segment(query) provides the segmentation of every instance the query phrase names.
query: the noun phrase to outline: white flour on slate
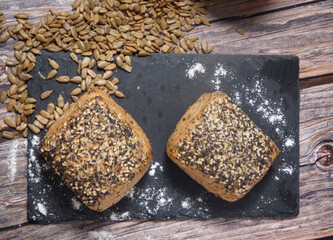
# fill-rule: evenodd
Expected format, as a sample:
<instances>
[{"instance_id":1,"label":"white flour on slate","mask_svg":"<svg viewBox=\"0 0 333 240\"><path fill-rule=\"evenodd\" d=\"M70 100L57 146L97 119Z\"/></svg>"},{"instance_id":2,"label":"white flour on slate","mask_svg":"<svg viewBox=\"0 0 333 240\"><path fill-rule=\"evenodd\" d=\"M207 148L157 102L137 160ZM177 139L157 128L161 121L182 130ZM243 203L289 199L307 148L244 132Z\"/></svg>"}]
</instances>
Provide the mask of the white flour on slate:
<instances>
[{"instance_id":1,"label":"white flour on slate","mask_svg":"<svg viewBox=\"0 0 333 240\"><path fill-rule=\"evenodd\" d=\"M290 138L287 138L285 142L285 146L289 148L294 146L295 144L295 143L294 139Z\"/></svg>"},{"instance_id":2,"label":"white flour on slate","mask_svg":"<svg viewBox=\"0 0 333 240\"><path fill-rule=\"evenodd\" d=\"M130 219L130 216L128 211L121 214L118 214L114 212L112 212L110 216L110 220L126 220Z\"/></svg>"},{"instance_id":3,"label":"white flour on slate","mask_svg":"<svg viewBox=\"0 0 333 240\"><path fill-rule=\"evenodd\" d=\"M191 207L190 200L191 199L187 198L185 200L181 202L181 206L186 209L189 209Z\"/></svg>"},{"instance_id":4,"label":"white flour on slate","mask_svg":"<svg viewBox=\"0 0 333 240\"><path fill-rule=\"evenodd\" d=\"M223 78L227 75L227 71L224 68L222 64L218 63L216 67L215 68L214 76L212 80L211 81L212 85L215 91L216 90L220 90L221 82L221 78Z\"/></svg>"},{"instance_id":5,"label":"white flour on slate","mask_svg":"<svg viewBox=\"0 0 333 240\"><path fill-rule=\"evenodd\" d=\"M196 74L199 73L205 73L206 69L203 64L199 63L194 63L193 65L189 67L186 71L186 76L190 78L191 79L193 79Z\"/></svg>"},{"instance_id":6,"label":"white flour on slate","mask_svg":"<svg viewBox=\"0 0 333 240\"><path fill-rule=\"evenodd\" d=\"M159 162L153 162L155 163L151 164L150 169L148 172L148 173L150 176L154 176L157 169L158 169L163 172L163 166L161 166Z\"/></svg>"},{"instance_id":7,"label":"white flour on slate","mask_svg":"<svg viewBox=\"0 0 333 240\"><path fill-rule=\"evenodd\" d=\"M70 200L72 200L72 202L74 209L79 210L81 208L81 204L80 201L79 201L75 198L74 197Z\"/></svg>"},{"instance_id":8,"label":"white flour on slate","mask_svg":"<svg viewBox=\"0 0 333 240\"><path fill-rule=\"evenodd\" d=\"M42 215L46 216L47 214L47 210L45 206L41 203L38 203L37 206L38 210Z\"/></svg>"}]
</instances>

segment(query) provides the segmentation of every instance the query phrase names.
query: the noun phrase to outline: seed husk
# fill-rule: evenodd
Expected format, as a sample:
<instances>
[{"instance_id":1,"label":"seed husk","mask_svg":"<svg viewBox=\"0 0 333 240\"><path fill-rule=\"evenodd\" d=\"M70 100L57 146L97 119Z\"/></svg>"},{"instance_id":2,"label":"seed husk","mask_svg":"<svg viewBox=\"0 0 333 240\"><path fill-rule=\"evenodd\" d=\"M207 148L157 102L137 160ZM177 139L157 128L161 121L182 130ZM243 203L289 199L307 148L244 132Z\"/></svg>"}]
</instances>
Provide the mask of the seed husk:
<instances>
[{"instance_id":1,"label":"seed husk","mask_svg":"<svg viewBox=\"0 0 333 240\"><path fill-rule=\"evenodd\" d=\"M132 67L126 63L123 65L123 69L128 72L131 72L132 71Z\"/></svg>"},{"instance_id":2,"label":"seed husk","mask_svg":"<svg viewBox=\"0 0 333 240\"><path fill-rule=\"evenodd\" d=\"M66 102L63 108L63 112L66 112L70 107L69 103L67 102Z\"/></svg>"},{"instance_id":3,"label":"seed husk","mask_svg":"<svg viewBox=\"0 0 333 240\"><path fill-rule=\"evenodd\" d=\"M11 73L7 75L7 77L8 81L12 84L17 84L17 78Z\"/></svg>"},{"instance_id":4,"label":"seed husk","mask_svg":"<svg viewBox=\"0 0 333 240\"><path fill-rule=\"evenodd\" d=\"M16 126L17 129L18 125L19 127L22 122L20 115L21 114L16 114L15 118Z\"/></svg>"},{"instance_id":5,"label":"seed husk","mask_svg":"<svg viewBox=\"0 0 333 240\"><path fill-rule=\"evenodd\" d=\"M95 59L91 59L88 65L88 68L92 69L96 64L96 60Z\"/></svg>"},{"instance_id":6,"label":"seed husk","mask_svg":"<svg viewBox=\"0 0 333 240\"><path fill-rule=\"evenodd\" d=\"M64 104L64 99L61 94L60 94L57 99L57 106L61 108L63 108Z\"/></svg>"},{"instance_id":7,"label":"seed husk","mask_svg":"<svg viewBox=\"0 0 333 240\"><path fill-rule=\"evenodd\" d=\"M124 98L125 96L122 92L117 90L115 93L116 97L120 98Z\"/></svg>"},{"instance_id":8,"label":"seed husk","mask_svg":"<svg viewBox=\"0 0 333 240\"><path fill-rule=\"evenodd\" d=\"M241 35L244 35L245 33L245 31L243 29L239 28L237 28L236 26L235 31Z\"/></svg>"},{"instance_id":9,"label":"seed husk","mask_svg":"<svg viewBox=\"0 0 333 240\"><path fill-rule=\"evenodd\" d=\"M25 110L29 110L34 108L36 106L33 104L24 104L23 110L24 109Z\"/></svg>"},{"instance_id":10,"label":"seed husk","mask_svg":"<svg viewBox=\"0 0 333 240\"><path fill-rule=\"evenodd\" d=\"M8 66L15 66L19 64L19 61L15 60L17 59L8 58L5 60L5 64Z\"/></svg>"},{"instance_id":11,"label":"seed husk","mask_svg":"<svg viewBox=\"0 0 333 240\"><path fill-rule=\"evenodd\" d=\"M16 128L16 121L15 121L11 118L7 117L4 119L4 123L8 126L12 128Z\"/></svg>"},{"instance_id":12,"label":"seed husk","mask_svg":"<svg viewBox=\"0 0 333 240\"><path fill-rule=\"evenodd\" d=\"M3 131L3 132L2 134L4 138L8 139L12 139L14 136L12 132L7 131Z\"/></svg>"},{"instance_id":13,"label":"seed husk","mask_svg":"<svg viewBox=\"0 0 333 240\"><path fill-rule=\"evenodd\" d=\"M27 127L27 123L23 122L21 122L21 124L16 127L16 130L19 131L24 131ZM20 116L19 114L18 116Z\"/></svg>"},{"instance_id":14,"label":"seed husk","mask_svg":"<svg viewBox=\"0 0 333 240\"><path fill-rule=\"evenodd\" d=\"M31 52L28 52L27 55L27 60L28 58L30 62L32 62L36 63L36 59L35 55Z\"/></svg>"},{"instance_id":15,"label":"seed husk","mask_svg":"<svg viewBox=\"0 0 333 240\"><path fill-rule=\"evenodd\" d=\"M56 77L56 81L57 81L61 83L68 83L70 80L71 79L67 76L61 76L57 78Z\"/></svg>"},{"instance_id":16,"label":"seed husk","mask_svg":"<svg viewBox=\"0 0 333 240\"><path fill-rule=\"evenodd\" d=\"M206 51L207 54L211 53L214 48L214 46L212 45L208 45L207 52Z\"/></svg>"},{"instance_id":17,"label":"seed husk","mask_svg":"<svg viewBox=\"0 0 333 240\"><path fill-rule=\"evenodd\" d=\"M26 72L27 70L27 73L31 72L34 68L35 67L35 63L34 62L30 62L28 66Z\"/></svg>"},{"instance_id":18,"label":"seed husk","mask_svg":"<svg viewBox=\"0 0 333 240\"><path fill-rule=\"evenodd\" d=\"M7 96L6 92L2 91L0 93L0 102L3 103L6 101L7 97Z\"/></svg>"},{"instance_id":19,"label":"seed husk","mask_svg":"<svg viewBox=\"0 0 333 240\"><path fill-rule=\"evenodd\" d=\"M36 115L35 118L44 125L46 125L48 123L48 119L43 117L44 116L38 115Z\"/></svg>"},{"instance_id":20,"label":"seed husk","mask_svg":"<svg viewBox=\"0 0 333 240\"><path fill-rule=\"evenodd\" d=\"M71 98L73 102L76 102L78 99L78 97L73 95L71 95Z\"/></svg>"},{"instance_id":21,"label":"seed husk","mask_svg":"<svg viewBox=\"0 0 333 240\"><path fill-rule=\"evenodd\" d=\"M208 49L208 44L207 40L203 40L201 43L201 49L204 54L206 54Z\"/></svg>"},{"instance_id":22,"label":"seed husk","mask_svg":"<svg viewBox=\"0 0 333 240\"><path fill-rule=\"evenodd\" d=\"M34 109L30 109L28 110L24 110L23 113L25 116L28 116L34 113L36 111Z\"/></svg>"},{"instance_id":23,"label":"seed husk","mask_svg":"<svg viewBox=\"0 0 333 240\"><path fill-rule=\"evenodd\" d=\"M113 74L113 72L111 71L107 71L103 74L103 78L106 79L110 78Z\"/></svg>"},{"instance_id":24,"label":"seed husk","mask_svg":"<svg viewBox=\"0 0 333 240\"><path fill-rule=\"evenodd\" d=\"M55 121L56 120L51 120L47 123L46 128L49 129L50 128Z\"/></svg>"},{"instance_id":25,"label":"seed husk","mask_svg":"<svg viewBox=\"0 0 333 240\"><path fill-rule=\"evenodd\" d=\"M88 75L92 77L92 78L96 78L97 74L91 69L87 69L87 71Z\"/></svg>"},{"instance_id":26,"label":"seed husk","mask_svg":"<svg viewBox=\"0 0 333 240\"><path fill-rule=\"evenodd\" d=\"M27 104L32 104L37 102L37 100L33 98L26 98L26 100L24 102Z\"/></svg>"},{"instance_id":27,"label":"seed husk","mask_svg":"<svg viewBox=\"0 0 333 240\"><path fill-rule=\"evenodd\" d=\"M40 115L47 119L52 119L52 117L50 113L44 110L41 110Z\"/></svg>"},{"instance_id":28,"label":"seed husk","mask_svg":"<svg viewBox=\"0 0 333 240\"><path fill-rule=\"evenodd\" d=\"M56 76L57 74L57 70L54 69L52 70L48 73L48 75L46 79L50 79Z\"/></svg>"},{"instance_id":29,"label":"seed husk","mask_svg":"<svg viewBox=\"0 0 333 240\"><path fill-rule=\"evenodd\" d=\"M124 65L123 61L119 55L116 57L116 63L118 67L123 68L123 64Z\"/></svg>"},{"instance_id":30,"label":"seed husk","mask_svg":"<svg viewBox=\"0 0 333 240\"><path fill-rule=\"evenodd\" d=\"M52 94L53 90L51 90L43 92L40 96L41 99L43 100L47 98Z\"/></svg>"},{"instance_id":31,"label":"seed husk","mask_svg":"<svg viewBox=\"0 0 333 240\"><path fill-rule=\"evenodd\" d=\"M206 25L209 26L210 26L209 20L207 18L203 17L202 19L201 17L201 22Z\"/></svg>"},{"instance_id":32,"label":"seed husk","mask_svg":"<svg viewBox=\"0 0 333 240\"><path fill-rule=\"evenodd\" d=\"M6 31L7 32L2 32L0 35L0 43L4 43L5 42L10 38L10 34Z\"/></svg>"},{"instance_id":33,"label":"seed husk","mask_svg":"<svg viewBox=\"0 0 333 240\"><path fill-rule=\"evenodd\" d=\"M7 106L7 111L10 112L13 110L14 106L16 106L16 99L10 99Z\"/></svg>"},{"instance_id":34,"label":"seed husk","mask_svg":"<svg viewBox=\"0 0 333 240\"><path fill-rule=\"evenodd\" d=\"M55 121L56 120L59 119L60 116L58 112L56 111L55 110L53 114L54 116Z\"/></svg>"},{"instance_id":35,"label":"seed husk","mask_svg":"<svg viewBox=\"0 0 333 240\"><path fill-rule=\"evenodd\" d=\"M8 92L11 97L13 95L16 94L18 87L17 85L11 85L11 86Z\"/></svg>"},{"instance_id":36,"label":"seed husk","mask_svg":"<svg viewBox=\"0 0 333 240\"><path fill-rule=\"evenodd\" d=\"M24 84L17 89L17 93L21 93L25 91L27 88L27 84Z\"/></svg>"},{"instance_id":37,"label":"seed husk","mask_svg":"<svg viewBox=\"0 0 333 240\"><path fill-rule=\"evenodd\" d=\"M28 128L26 127L23 131L22 136L25 138L29 137L28 136Z\"/></svg>"},{"instance_id":38,"label":"seed husk","mask_svg":"<svg viewBox=\"0 0 333 240\"><path fill-rule=\"evenodd\" d=\"M41 42L44 43L46 42L46 38L41 34L37 34L35 38L36 38L36 40Z\"/></svg>"},{"instance_id":39,"label":"seed husk","mask_svg":"<svg viewBox=\"0 0 333 240\"><path fill-rule=\"evenodd\" d=\"M115 85L119 83L119 79L118 78L114 78L111 82Z\"/></svg>"},{"instance_id":40,"label":"seed husk","mask_svg":"<svg viewBox=\"0 0 333 240\"><path fill-rule=\"evenodd\" d=\"M42 130L44 127L44 126L40 121L36 120L34 120L33 125L37 127Z\"/></svg>"},{"instance_id":41,"label":"seed husk","mask_svg":"<svg viewBox=\"0 0 333 240\"><path fill-rule=\"evenodd\" d=\"M82 91L81 88L75 88L71 93L71 95L75 95L73 96L81 94Z\"/></svg>"},{"instance_id":42,"label":"seed husk","mask_svg":"<svg viewBox=\"0 0 333 240\"><path fill-rule=\"evenodd\" d=\"M16 13L14 16L15 18L20 19L24 19L24 20L29 18L29 14L24 12L19 12L21 13Z\"/></svg>"},{"instance_id":43,"label":"seed husk","mask_svg":"<svg viewBox=\"0 0 333 240\"><path fill-rule=\"evenodd\" d=\"M103 69L106 71L111 71L115 69L116 69L117 65L113 63L109 64Z\"/></svg>"},{"instance_id":44,"label":"seed husk","mask_svg":"<svg viewBox=\"0 0 333 240\"><path fill-rule=\"evenodd\" d=\"M40 128L39 128L33 124L28 124L29 129L34 133L37 134L40 132Z\"/></svg>"},{"instance_id":45,"label":"seed husk","mask_svg":"<svg viewBox=\"0 0 333 240\"><path fill-rule=\"evenodd\" d=\"M46 110L49 114L53 114L55 109L55 105L53 103L49 103L47 107L47 110Z\"/></svg>"},{"instance_id":46,"label":"seed husk","mask_svg":"<svg viewBox=\"0 0 333 240\"><path fill-rule=\"evenodd\" d=\"M49 58L48 59L49 64L54 70L58 70L59 68L59 64L55 61Z\"/></svg>"},{"instance_id":47,"label":"seed husk","mask_svg":"<svg viewBox=\"0 0 333 240\"><path fill-rule=\"evenodd\" d=\"M32 75L25 73L20 73L22 74L18 74L20 75L18 76L20 80L25 81L27 81L31 79L32 77Z\"/></svg>"},{"instance_id":48,"label":"seed husk","mask_svg":"<svg viewBox=\"0 0 333 240\"><path fill-rule=\"evenodd\" d=\"M70 54L71 59L76 62L78 63L78 58L76 54L72 52Z\"/></svg>"}]
</instances>

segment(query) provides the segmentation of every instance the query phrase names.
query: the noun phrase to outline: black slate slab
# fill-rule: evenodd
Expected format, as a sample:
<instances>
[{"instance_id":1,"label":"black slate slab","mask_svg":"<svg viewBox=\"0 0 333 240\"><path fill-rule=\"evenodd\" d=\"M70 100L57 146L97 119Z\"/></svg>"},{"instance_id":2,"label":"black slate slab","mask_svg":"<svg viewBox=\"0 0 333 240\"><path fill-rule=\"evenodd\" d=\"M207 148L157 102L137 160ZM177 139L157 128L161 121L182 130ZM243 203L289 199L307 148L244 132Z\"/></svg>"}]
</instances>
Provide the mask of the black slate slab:
<instances>
[{"instance_id":1,"label":"black slate slab","mask_svg":"<svg viewBox=\"0 0 333 240\"><path fill-rule=\"evenodd\" d=\"M299 205L299 92L298 80L299 64L298 58L290 56L211 55L168 55L154 54L147 57L132 57L133 70L131 74L121 70L114 71L114 76L120 79L119 88L127 97L123 99L112 98L132 115L143 129L152 143L154 158L148 172L127 196L114 206L101 213L92 211L82 205L71 191L65 187L58 176L50 170L37 151L37 146L46 131L36 135L29 132L28 141L28 217L31 221L48 223L61 221L95 219L93 220L159 219L253 217L292 217L298 215ZM276 142L281 152L265 177L242 199L234 203L229 203L209 193L177 167L165 154L166 143L176 124L188 107L202 94L219 89L228 94L250 117L267 134ZM28 84L29 96L38 99L43 91L52 89L54 93L47 99L36 103L36 113L45 108L49 102L55 102L60 92L66 100L71 102L69 94L76 84L60 84L53 79L45 81L42 76L46 76L51 69L46 58L55 59L61 65L57 76L66 75L72 77L76 75L77 64L70 59L68 53L54 53L44 52L37 60L36 68L31 73L34 77ZM35 119L33 115L28 120L30 124Z\"/></svg>"}]
</instances>

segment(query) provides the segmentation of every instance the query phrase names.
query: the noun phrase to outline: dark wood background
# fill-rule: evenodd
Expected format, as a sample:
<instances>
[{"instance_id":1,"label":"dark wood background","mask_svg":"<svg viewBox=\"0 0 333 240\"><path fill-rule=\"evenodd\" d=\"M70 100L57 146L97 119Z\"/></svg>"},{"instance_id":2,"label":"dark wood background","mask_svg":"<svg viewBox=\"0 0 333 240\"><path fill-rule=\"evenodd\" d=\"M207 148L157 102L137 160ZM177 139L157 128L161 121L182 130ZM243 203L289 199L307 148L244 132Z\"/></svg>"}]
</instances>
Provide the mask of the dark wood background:
<instances>
[{"instance_id":1,"label":"dark wood background","mask_svg":"<svg viewBox=\"0 0 333 240\"><path fill-rule=\"evenodd\" d=\"M323 150L322 146L333 146L333 0L210 0L208 17L211 22L211 27L201 26L194 29L190 34L199 36L202 40L206 39L215 46L213 53L266 54L288 54L300 56L300 164L303 165L300 170L300 212L298 217L289 219L230 219L196 220L97 222L74 222L45 225L31 224L27 222L27 171L26 140L17 135L11 140L0 138L0 239L9 239L13 238L26 239L183 239L191 238L212 239L310 239L333 236L333 163L326 166L324 160L313 165L307 164L314 163ZM70 11L72 0L1 0L0 11L3 11L10 26L15 24L14 14L18 12L29 12L31 22L36 22L52 8L62 11ZM11 38L5 43L0 44L0 91L10 88L5 74L10 71L4 65L5 58L13 56L13 42ZM4 118L14 114L6 112L6 104L0 104L0 126L5 129ZM244 35L237 33L236 28L243 29Z\"/></svg>"}]
</instances>

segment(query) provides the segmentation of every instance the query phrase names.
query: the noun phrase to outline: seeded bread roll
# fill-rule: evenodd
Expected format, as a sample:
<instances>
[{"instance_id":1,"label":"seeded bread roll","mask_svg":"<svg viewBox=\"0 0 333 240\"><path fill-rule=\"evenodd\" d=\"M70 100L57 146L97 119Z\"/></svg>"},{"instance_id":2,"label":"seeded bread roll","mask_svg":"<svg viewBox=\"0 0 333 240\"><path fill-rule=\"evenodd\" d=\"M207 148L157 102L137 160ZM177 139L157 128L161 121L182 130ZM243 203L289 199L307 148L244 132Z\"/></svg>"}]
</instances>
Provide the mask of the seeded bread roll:
<instances>
[{"instance_id":1,"label":"seeded bread roll","mask_svg":"<svg viewBox=\"0 0 333 240\"><path fill-rule=\"evenodd\" d=\"M91 209L97 211L103 211L116 203L138 182L148 169L153 156L151 144L143 131L130 114L114 102L108 95L98 88L93 88L86 93L74 104L52 125L39 145L39 150L41 154L69 188L78 196L83 203Z\"/></svg>"},{"instance_id":2,"label":"seeded bread roll","mask_svg":"<svg viewBox=\"0 0 333 240\"><path fill-rule=\"evenodd\" d=\"M262 130L258 128L250 118L224 93L217 91L216 92L203 94L186 112L178 123L167 144L167 155L182 169L191 177L209 191L229 202L233 202L241 198L249 192L264 176L279 153L279 149L275 144Z\"/></svg>"}]
</instances>

